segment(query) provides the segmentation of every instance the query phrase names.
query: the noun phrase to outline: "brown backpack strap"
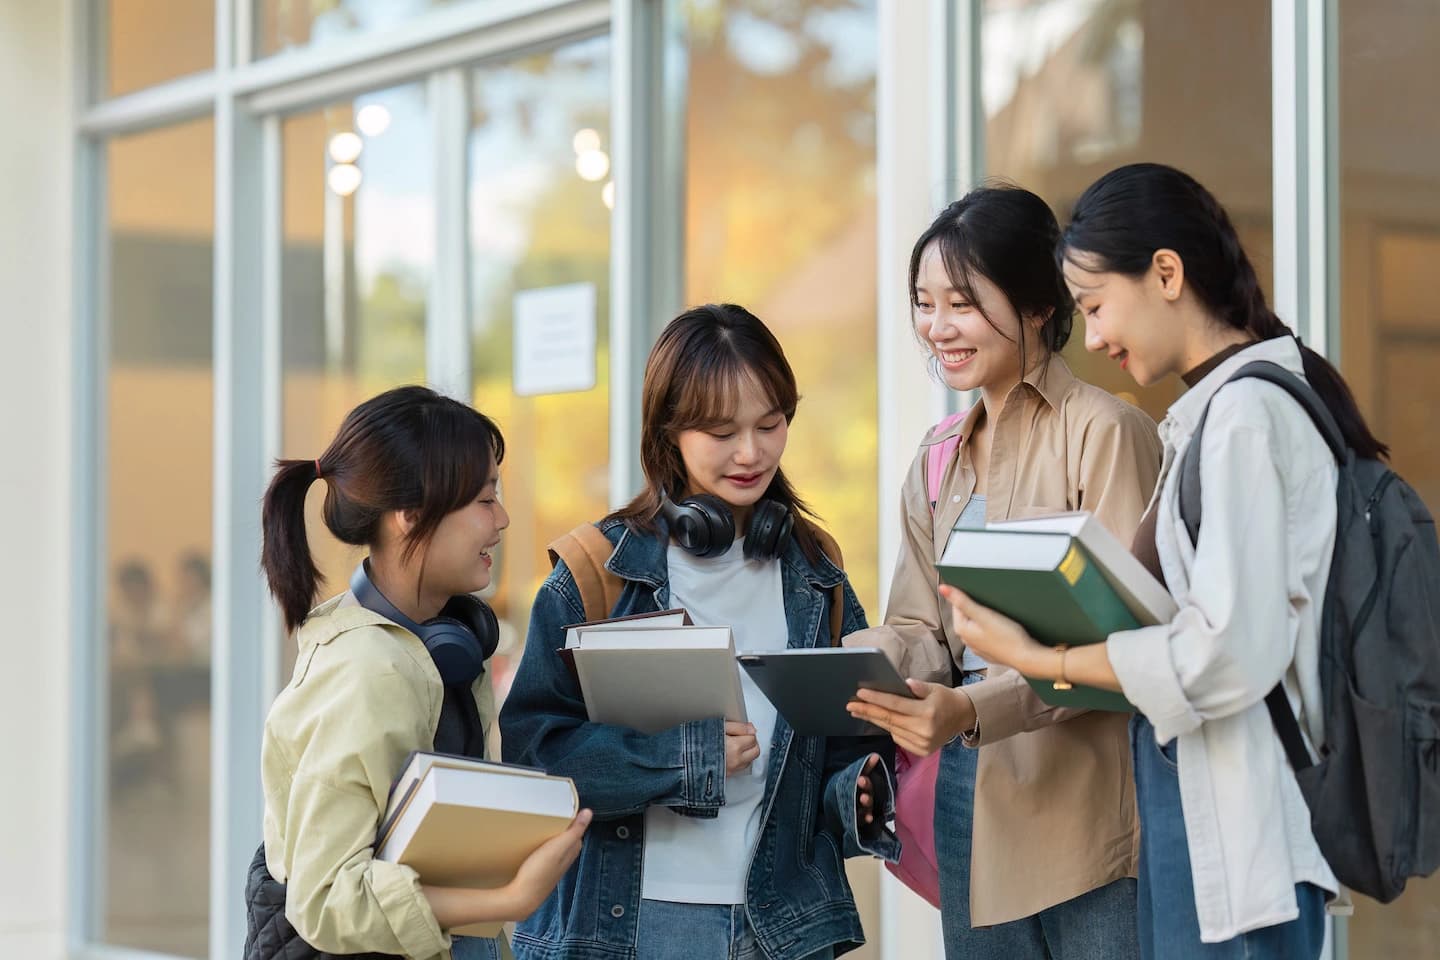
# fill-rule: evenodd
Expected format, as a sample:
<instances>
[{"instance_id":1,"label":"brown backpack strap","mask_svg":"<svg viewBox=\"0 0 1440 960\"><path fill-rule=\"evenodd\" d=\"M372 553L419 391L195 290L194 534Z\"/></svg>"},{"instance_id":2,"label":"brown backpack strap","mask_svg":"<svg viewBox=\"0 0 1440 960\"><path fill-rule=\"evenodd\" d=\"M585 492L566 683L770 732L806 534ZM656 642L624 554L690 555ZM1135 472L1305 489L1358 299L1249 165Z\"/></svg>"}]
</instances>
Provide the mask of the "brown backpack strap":
<instances>
[{"instance_id":1,"label":"brown backpack strap","mask_svg":"<svg viewBox=\"0 0 1440 960\"><path fill-rule=\"evenodd\" d=\"M832 646L839 646L843 627L845 598L844 597L845 581L843 575L841 581L834 587L830 615L830 627ZM832 564L843 573L844 569L842 553L838 544L829 534L816 526L812 526L812 531L822 551Z\"/></svg>"},{"instance_id":2,"label":"brown backpack strap","mask_svg":"<svg viewBox=\"0 0 1440 960\"><path fill-rule=\"evenodd\" d=\"M562 559L573 576L581 596L585 619L589 621L608 618L618 601L624 585L623 579L604 567L615 547L594 524L585 523L551 542L547 547L552 566Z\"/></svg>"}]
</instances>

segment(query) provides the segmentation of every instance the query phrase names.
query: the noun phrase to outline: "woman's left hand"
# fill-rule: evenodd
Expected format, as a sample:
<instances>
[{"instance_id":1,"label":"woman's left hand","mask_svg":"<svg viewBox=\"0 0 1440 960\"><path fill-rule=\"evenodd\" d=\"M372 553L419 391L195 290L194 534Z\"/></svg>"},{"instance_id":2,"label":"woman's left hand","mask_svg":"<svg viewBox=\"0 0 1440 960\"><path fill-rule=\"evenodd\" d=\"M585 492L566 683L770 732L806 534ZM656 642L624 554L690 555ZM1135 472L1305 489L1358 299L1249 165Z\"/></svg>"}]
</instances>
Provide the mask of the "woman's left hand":
<instances>
[{"instance_id":1,"label":"woman's left hand","mask_svg":"<svg viewBox=\"0 0 1440 960\"><path fill-rule=\"evenodd\" d=\"M946 584L941 584L939 590L941 597L950 603L955 632L967 647L989 663L1010 666L1025 676L1034 676L1043 672L1038 660L1051 650L1036 640L1018 623L992 609L982 606L960 590Z\"/></svg>"},{"instance_id":2,"label":"woman's left hand","mask_svg":"<svg viewBox=\"0 0 1440 960\"><path fill-rule=\"evenodd\" d=\"M874 789L872 781L874 768L881 762L878 754L873 753L867 758L857 782L857 816L861 818L864 825L872 825L875 819L874 814Z\"/></svg>"}]
</instances>

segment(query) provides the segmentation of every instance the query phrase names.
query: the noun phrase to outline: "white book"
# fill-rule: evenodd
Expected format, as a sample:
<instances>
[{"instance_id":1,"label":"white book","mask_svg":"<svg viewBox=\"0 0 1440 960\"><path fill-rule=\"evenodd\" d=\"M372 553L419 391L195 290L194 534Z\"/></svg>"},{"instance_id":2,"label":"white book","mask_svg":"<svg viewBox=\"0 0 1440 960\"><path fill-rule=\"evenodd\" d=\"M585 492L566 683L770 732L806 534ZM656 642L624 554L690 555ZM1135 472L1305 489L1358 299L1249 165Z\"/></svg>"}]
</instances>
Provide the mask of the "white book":
<instances>
[{"instance_id":1,"label":"white book","mask_svg":"<svg viewBox=\"0 0 1440 960\"><path fill-rule=\"evenodd\" d=\"M690 625L691 621L688 614L685 610L677 608L669 610L577 624L567 628L565 647L574 649L578 645L580 634L584 632L623 630L637 627Z\"/></svg>"},{"instance_id":2,"label":"white book","mask_svg":"<svg viewBox=\"0 0 1440 960\"><path fill-rule=\"evenodd\" d=\"M415 869L425 884L450 887L497 888L511 881L526 858L543 843L563 831L578 812L578 796L572 781L529 768L429 753L415 753L396 784L376 848L376 859L405 864ZM467 925L448 932L492 938L500 933L501 922Z\"/></svg>"},{"instance_id":3,"label":"white book","mask_svg":"<svg viewBox=\"0 0 1440 960\"><path fill-rule=\"evenodd\" d=\"M728 720L743 721L747 718L731 628L676 625L659 627L649 625L580 632L572 655L590 721L624 726L650 734L690 721L722 716Z\"/></svg>"},{"instance_id":4,"label":"white book","mask_svg":"<svg viewBox=\"0 0 1440 960\"><path fill-rule=\"evenodd\" d=\"M1134 557L1129 548L1122 544L1088 511L1076 511L986 523L987 530L1039 533L1063 533L1078 539L1099 567L1102 574L1131 612L1142 623L1168 623L1173 619L1178 609L1168 590Z\"/></svg>"}]
</instances>

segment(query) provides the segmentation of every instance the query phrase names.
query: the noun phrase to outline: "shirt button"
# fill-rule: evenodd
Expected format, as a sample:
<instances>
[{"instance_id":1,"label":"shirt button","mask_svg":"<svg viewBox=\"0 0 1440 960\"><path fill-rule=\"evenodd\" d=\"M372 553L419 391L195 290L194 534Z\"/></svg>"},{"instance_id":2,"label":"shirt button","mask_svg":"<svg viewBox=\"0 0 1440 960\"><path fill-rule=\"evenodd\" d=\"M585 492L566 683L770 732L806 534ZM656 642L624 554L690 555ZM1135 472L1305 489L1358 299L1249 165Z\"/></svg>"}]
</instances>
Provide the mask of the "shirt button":
<instances>
[{"instance_id":1,"label":"shirt button","mask_svg":"<svg viewBox=\"0 0 1440 960\"><path fill-rule=\"evenodd\" d=\"M961 496L957 494L952 497L952 502L957 503L961 501Z\"/></svg>"},{"instance_id":2,"label":"shirt button","mask_svg":"<svg viewBox=\"0 0 1440 960\"><path fill-rule=\"evenodd\" d=\"M625 913L625 908L621 905L617 904L612 906L611 911L611 916L617 919L623 917Z\"/></svg>"},{"instance_id":3,"label":"shirt button","mask_svg":"<svg viewBox=\"0 0 1440 960\"><path fill-rule=\"evenodd\" d=\"M616 829L616 835L619 839L624 840L628 839L630 835L628 827L622 825Z\"/></svg>"}]
</instances>

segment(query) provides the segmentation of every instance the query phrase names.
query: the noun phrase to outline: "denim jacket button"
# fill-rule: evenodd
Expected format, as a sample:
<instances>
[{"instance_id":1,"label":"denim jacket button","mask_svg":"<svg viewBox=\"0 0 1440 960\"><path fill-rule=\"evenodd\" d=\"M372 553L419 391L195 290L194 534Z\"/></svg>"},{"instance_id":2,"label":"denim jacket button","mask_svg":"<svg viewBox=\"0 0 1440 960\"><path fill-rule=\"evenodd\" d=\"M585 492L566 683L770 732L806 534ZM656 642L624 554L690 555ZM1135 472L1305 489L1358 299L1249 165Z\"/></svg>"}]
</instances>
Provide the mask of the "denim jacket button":
<instances>
[{"instance_id":1,"label":"denim jacket button","mask_svg":"<svg viewBox=\"0 0 1440 960\"><path fill-rule=\"evenodd\" d=\"M630 832L627 826L621 825L616 830L616 835L619 839L624 840L628 839L630 835Z\"/></svg>"},{"instance_id":2,"label":"denim jacket button","mask_svg":"<svg viewBox=\"0 0 1440 960\"><path fill-rule=\"evenodd\" d=\"M625 915L625 908L619 904L612 905L611 912L612 917L619 919Z\"/></svg>"}]
</instances>

